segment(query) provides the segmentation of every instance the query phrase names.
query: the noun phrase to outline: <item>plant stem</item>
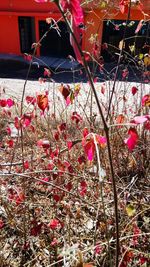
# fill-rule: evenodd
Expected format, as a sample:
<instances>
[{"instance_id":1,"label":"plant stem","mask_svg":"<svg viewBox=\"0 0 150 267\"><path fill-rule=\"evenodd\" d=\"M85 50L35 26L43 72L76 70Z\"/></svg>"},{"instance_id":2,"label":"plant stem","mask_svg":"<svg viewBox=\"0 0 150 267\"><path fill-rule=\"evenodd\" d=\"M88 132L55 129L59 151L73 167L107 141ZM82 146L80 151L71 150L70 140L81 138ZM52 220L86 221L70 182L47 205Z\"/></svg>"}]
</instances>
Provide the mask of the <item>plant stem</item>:
<instances>
[{"instance_id":1,"label":"plant stem","mask_svg":"<svg viewBox=\"0 0 150 267\"><path fill-rule=\"evenodd\" d=\"M90 71L89 67L85 59L84 54L76 38L68 20L61 7L57 2L56 4L64 19L69 29L69 31L73 38L76 44L81 56L86 73L88 78L95 98L99 113L103 123L104 129L106 135L107 141L107 146L109 162L111 174L112 183L114 199L114 205L115 219L116 239L116 248L115 263L115 267L118 267L119 257L119 229L118 210L118 203L116 186L115 177L113 166L113 164L111 152L111 147L109 135L109 128L106 121L103 113L101 107L95 87L93 81Z\"/></svg>"}]
</instances>

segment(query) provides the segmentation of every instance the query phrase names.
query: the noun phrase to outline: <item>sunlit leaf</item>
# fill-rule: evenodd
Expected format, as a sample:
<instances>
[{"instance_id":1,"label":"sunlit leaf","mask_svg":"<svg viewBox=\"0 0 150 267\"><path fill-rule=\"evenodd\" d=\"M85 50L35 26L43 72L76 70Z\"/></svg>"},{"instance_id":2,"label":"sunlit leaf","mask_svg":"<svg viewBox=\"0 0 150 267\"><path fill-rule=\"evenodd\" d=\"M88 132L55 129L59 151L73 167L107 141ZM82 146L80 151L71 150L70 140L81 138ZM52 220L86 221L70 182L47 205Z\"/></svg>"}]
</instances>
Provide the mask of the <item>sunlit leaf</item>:
<instances>
[{"instance_id":1,"label":"sunlit leaf","mask_svg":"<svg viewBox=\"0 0 150 267\"><path fill-rule=\"evenodd\" d=\"M124 140L125 143L128 147L129 151L132 151L135 147L137 143L138 139L138 134L135 128L130 128L128 132L129 136L128 138Z\"/></svg>"},{"instance_id":2,"label":"sunlit leaf","mask_svg":"<svg viewBox=\"0 0 150 267\"><path fill-rule=\"evenodd\" d=\"M131 217L134 215L135 215L136 211L135 207L131 204L130 204L126 206L126 211L128 216Z\"/></svg>"},{"instance_id":3,"label":"sunlit leaf","mask_svg":"<svg viewBox=\"0 0 150 267\"><path fill-rule=\"evenodd\" d=\"M59 87L59 90L63 96L66 101L67 98L70 94L71 90L69 85L60 84L62 85Z\"/></svg>"},{"instance_id":4,"label":"sunlit leaf","mask_svg":"<svg viewBox=\"0 0 150 267\"><path fill-rule=\"evenodd\" d=\"M44 94L39 94L41 95L37 95L37 104L40 109L44 112L45 110L48 106L48 96Z\"/></svg>"}]
</instances>

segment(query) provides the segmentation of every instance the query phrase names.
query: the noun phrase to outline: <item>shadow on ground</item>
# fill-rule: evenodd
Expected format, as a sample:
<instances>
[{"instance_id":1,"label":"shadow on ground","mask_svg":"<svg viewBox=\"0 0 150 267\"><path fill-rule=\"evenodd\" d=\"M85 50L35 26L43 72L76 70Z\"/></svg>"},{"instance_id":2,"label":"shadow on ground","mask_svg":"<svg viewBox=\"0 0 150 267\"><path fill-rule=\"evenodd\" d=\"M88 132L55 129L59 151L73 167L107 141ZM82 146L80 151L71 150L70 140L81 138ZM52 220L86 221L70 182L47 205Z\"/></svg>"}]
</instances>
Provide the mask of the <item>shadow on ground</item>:
<instances>
[{"instance_id":1,"label":"shadow on ground","mask_svg":"<svg viewBox=\"0 0 150 267\"><path fill-rule=\"evenodd\" d=\"M89 81L88 80L83 68L82 65L79 64L74 67L69 69L66 69L60 67L62 66L55 68L51 67L52 74L51 79L59 83L85 82ZM7 59L0 59L0 78L25 79L26 79L29 66L29 63L25 61L11 60ZM106 63L104 66L104 71L100 71L98 67L94 66L94 74L92 74L94 77L97 77L97 81L102 82L114 79L114 75L116 67L117 66L113 63ZM35 61L31 68L28 79L31 80L37 80L41 77L44 78L43 74L44 72L44 65L37 64ZM127 80L127 81L132 82L143 82L143 78L139 69L134 66L130 65L132 66L128 66L129 74ZM117 78L118 80L122 80L122 71L127 67L123 64L121 64L119 68L119 70ZM91 73L93 73L92 70L93 66L89 64L91 71Z\"/></svg>"}]
</instances>

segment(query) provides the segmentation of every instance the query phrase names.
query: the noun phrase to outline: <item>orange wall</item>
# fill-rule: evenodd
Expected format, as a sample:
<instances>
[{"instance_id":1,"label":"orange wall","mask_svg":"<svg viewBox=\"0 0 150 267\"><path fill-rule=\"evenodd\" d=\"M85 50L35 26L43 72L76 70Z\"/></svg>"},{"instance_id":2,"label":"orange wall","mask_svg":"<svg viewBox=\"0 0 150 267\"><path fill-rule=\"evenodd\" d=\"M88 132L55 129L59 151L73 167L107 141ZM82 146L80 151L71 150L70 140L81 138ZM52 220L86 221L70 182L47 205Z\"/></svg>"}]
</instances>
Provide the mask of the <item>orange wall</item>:
<instances>
[{"instance_id":1,"label":"orange wall","mask_svg":"<svg viewBox=\"0 0 150 267\"><path fill-rule=\"evenodd\" d=\"M93 48L93 46L90 41L92 35L97 34L98 34L98 39L101 45L102 36L103 30L103 20L111 19L112 21L113 19L120 20L126 20L127 18L127 14L123 14L120 12L112 9L105 13L104 11L99 9L100 10L96 9L91 12L86 12L85 15L85 21L86 27L83 44L85 50L91 53ZM141 11L133 9L131 9L130 20L139 20L144 19L144 17ZM147 21L149 18L150 20L150 12L147 12L149 16L146 16ZM146 0L149 1L150 1L150 0Z\"/></svg>"},{"instance_id":2,"label":"orange wall","mask_svg":"<svg viewBox=\"0 0 150 267\"><path fill-rule=\"evenodd\" d=\"M15 16L1 15L0 18L0 53L11 53L18 54L18 53L20 50L19 30L18 27L18 20L17 16Z\"/></svg>"}]
</instances>

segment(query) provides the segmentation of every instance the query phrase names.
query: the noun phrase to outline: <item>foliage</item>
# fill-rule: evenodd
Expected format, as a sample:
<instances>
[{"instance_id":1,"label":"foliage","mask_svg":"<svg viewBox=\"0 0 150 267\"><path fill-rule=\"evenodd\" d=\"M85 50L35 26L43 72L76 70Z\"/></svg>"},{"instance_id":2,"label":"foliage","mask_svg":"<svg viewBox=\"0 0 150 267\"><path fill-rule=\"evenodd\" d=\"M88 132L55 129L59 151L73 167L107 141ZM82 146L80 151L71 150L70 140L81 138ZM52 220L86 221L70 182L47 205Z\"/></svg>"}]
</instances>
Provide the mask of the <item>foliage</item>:
<instances>
[{"instance_id":1,"label":"foliage","mask_svg":"<svg viewBox=\"0 0 150 267\"><path fill-rule=\"evenodd\" d=\"M92 57L93 63L93 69L88 65L86 51L82 51L78 41L78 34L74 34L74 28L69 28L72 35L76 55L81 64L81 69L77 70L79 74L85 69L89 81L87 83L57 84L52 80L53 72L46 66L43 70L43 77L39 77L39 83L42 89L34 94L26 94L26 85L28 78L25 82L21 101L13 97L8 98L4 90L0 94L0 119L1 129L0 148L1 152L0 189L0 266L69 266L73 267L116 266L124 267L149 266L150 260L149 249L150 239L149 216L149 164L150 142L149 136L150 126L150 117L149 113L150 103L149 87L145 84L149 65L144 63L144 56L140 59L138 54L131 57L142 73L143 83L128 83L130 55L129 53L126 64L122 67L120 59L124 48L124 38L121 45L117 67L110 73L106 75L105 62L99 57L96 37L93 41L94 48ZM74 18L75 27L82 26L82 21L79 21L77 9L82 15L80 1L74 0L70 5L63 0L59 8L68 24L68 9ZM119 8L123 14L130 11L129 1L120 1ZM29 72L31 68L37 47L43 43L41 39L34 47L34 55L25 55L30 62ZM100 83L95 68L95 63L100 73L104 73L104 79ZM141 20L135 32L138 33L143 25ZM117 78L119 67L121 72L121 83ZM109 50L109 44L103 44L101 48ZM37 0L35 1L41 3L46 1Z\"/></svg>"}]
</instances>

